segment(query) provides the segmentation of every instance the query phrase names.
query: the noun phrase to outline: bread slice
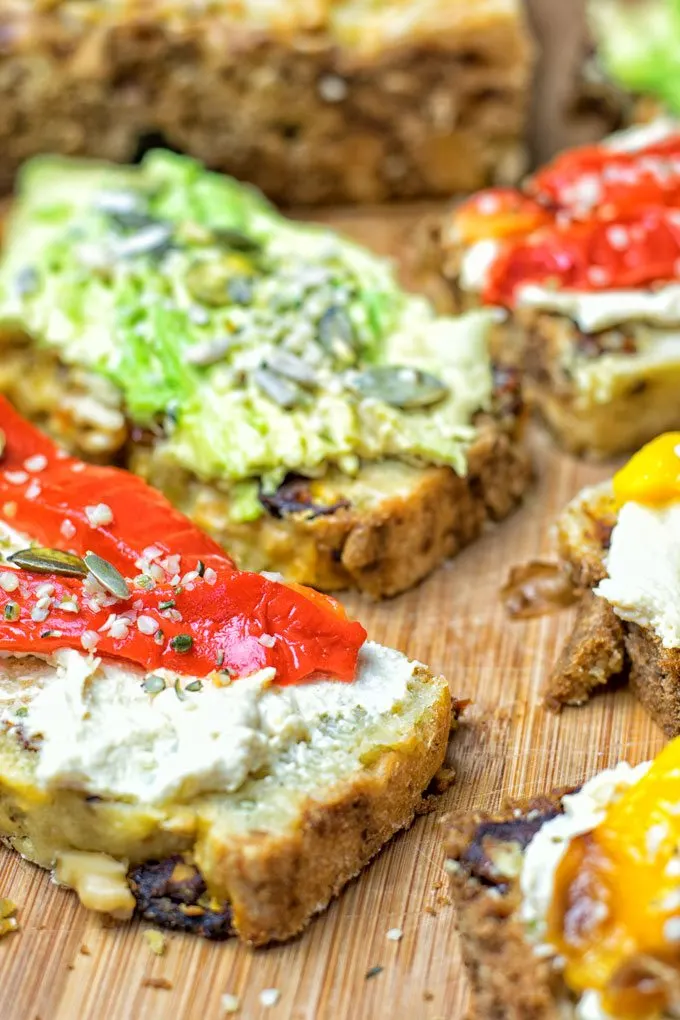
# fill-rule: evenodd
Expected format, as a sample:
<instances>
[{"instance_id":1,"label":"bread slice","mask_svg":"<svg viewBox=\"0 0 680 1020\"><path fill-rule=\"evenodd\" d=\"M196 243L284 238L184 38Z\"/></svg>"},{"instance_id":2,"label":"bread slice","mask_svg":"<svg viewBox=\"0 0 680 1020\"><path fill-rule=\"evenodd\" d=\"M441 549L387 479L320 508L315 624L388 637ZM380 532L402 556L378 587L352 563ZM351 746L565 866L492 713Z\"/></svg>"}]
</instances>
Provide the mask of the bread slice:
<instances>
[{"instance_id":1,"label":"bread slice","mask_svg":"<svg viewBox=\"0 0 680 1020\"><path fill-rule=\"evenodd\" d=\"M0 388L21 412L82 458L127 466L145 478L227 548L242 568L280 572L289 580L328 590L356 587L376 598L394 595L416 584L441 562L478 537L488 523L504 518L520 500L531 476L529 459L521 444L523 417L517 375L495 370L488 353L490 317L479 313L462 322L436 318L429 303L400 289L387 263L333 233L284 219L256 193L166 152L152 153L138 169L47 159L28 166L10 224L0 271ZM47 249L37 204L61 187L75 221L83 218L105 233L101 241L73 248L57 219L51 240L73 252L80 273L80 258L110 252L119 274L100 277L85 269L91 286L106 293L108 312L87 326L77 306L96 307L82 296L88 281L77 282L75 303L67 295L75 277L47 263L36 269ZM170 195L176 205L145 216L142 227L120 227L120 218L98 222L97 196L120 201L121 190L125 201L150 202L149 194ZM379 390L405 368L407 375L427 369L440 391L426 407ZM233 271L236 263L245 298L191 289L192 273ZM136 256L115 254L150 229L178 232L173 246ZM27 258L43 282L18 310L15 263L25 269ZM126 320L125 273L132 273L139 313L149 321L131 328ZM308 373L301 385L268 369L268 359L280 357ZM268 371L278 385L293 390L292 402L281 404L257 380ZM340 355L323 331L333 330L334 315L350 334ZM351 376L368 377L378 373L378 394L352 391ZM155 319L143 288L169 291ZM193 362L216 337L227 339L226 349ZM212 189L218 198L205 210L200 189ZM62 315L70 322L66 344L57 326ZM210 227L212 216L240 228ZM160 174L164 182L152 193L150 175ZM236 238L249 251L223 249ZM92 190L82 198L85 179Z\"/></svg>"},{"instance_id":2,"label":"bread slice","mask_svg":"<svg viewBox=\"0 0 680 1020\"><path fill-rule=\"evenodd\" d=\"M612 681L627 681L640 702L669 737L680 734L680 650L673 648L664 648L657 634L650 628L620 619L604 599L594 596L591 590L607 575L606 556L616 517L611 483L607 482L585 490L568 505L556 524L557 546L560 559L576 587L583 592L574 629L547 683L545 695L546 707L558 712L564 705L582 705L596 691Z\"/></svg>"},{"instance_id":3,"label":"bread slice","mask_svg":"<svg viewBox=\"0 0 680 1020\"><path fill-rule=\"evenodd\" d=\"M53 871L57 880L76 889L85 906L126 917L136 904L142 915L160 924L217 939L235 934L254 946L293 937L353 878L397 831L409 825L438 787L430 785L443 762L452 721L451 700L446 683L418 664L406 665L403 655L369 644L361 654L357 679L343 712L334 711L332 701L303 740L287 739L260 772L256 770L230 793L181 794L176 789L169 798L152 802L105 795L93 776L70 777L46 787L40 778L46 752L40 739L29 734L34 689L54 682L55 666L35 658L3 659L0 680L4 725L0 726L0 832L6 843L31 861ZM388 684L395 669L411 674L401 697L381 712L361 708L367 674ZM105 665L92 673L94 714ZM128 755L143 769L141 754L128 735ZM18 704L28 707L22 721L6 722ZM98 718L111 725L109 709Z\"/></svg>"},{"instance_id":4,"label":"bread slice","mask_svg":"<svg viewBox=\"0 0 680 1020\"><path fill-rule=\"evenodd\" d=\"M472 988L471 1020L570 1020L575 1016L550 962L534 954L518 912L521 901L519 877L523 852L542 825L561 812L561 792L523 802L511 803L494 813L480 812L452 817L448 820L445 867L449 874L464 958Z\"/></svg>"},{"instance_id":5,"label":"bread slice","mask_svg":"<svg viewBox=\"0 0 680 1020\"><path fill-rule=\"evenodd\" d=\"M152 138L257 185L282 203L371 202L449 194L519 177L525 165L524 131L531 79L532 47L520 0L411 0L396 7L355 0L306 4L283 0L265 5L249 3L190 4L152 0L79 3L67 0L37 5L28 0L13 0L0 11L4 71L0 91L0 186L9 189L16 168L27 158L43 151L87 155L128 162Z\"/></svg>"},{"instance_id":6,"label":"bread slice","mask_svg":"<svg viewBox=\"0 0 680 1020\"><path fill-rule=\"evenodd\" d=\"M673 307L662 307L678 285L674 269L667 280L652 280L636 288L609 288L580 292L548 279L543 286L519 287L508 300L507 314L494 333L493 352L499 363L522 369L524 399L546 424L561 447L574 455L603 460L635 449L663 431L680 428L677 394L680 387L680 350L677 313ZM441 272L449 284L454 308L461 311L483 305L485 281L503 243L486 236L472 243L462 239L461 217L467 214L453 210L445 220L439 234ZM601 152L614 152L616 147L644 148L661 138L678 139L677 124L660 119L611 136L602 143ZM574 184L559 215L595 223L595 207L578 208L578 187ZM518 226L519 240L540 239L541 225L527 230ZM532 194L540 177L529 178L517 196ZM489 192L472 201L495 203L502 192ZM587 200L588 178L584 173L580 192Z\"/></svg>"}]
</instances>

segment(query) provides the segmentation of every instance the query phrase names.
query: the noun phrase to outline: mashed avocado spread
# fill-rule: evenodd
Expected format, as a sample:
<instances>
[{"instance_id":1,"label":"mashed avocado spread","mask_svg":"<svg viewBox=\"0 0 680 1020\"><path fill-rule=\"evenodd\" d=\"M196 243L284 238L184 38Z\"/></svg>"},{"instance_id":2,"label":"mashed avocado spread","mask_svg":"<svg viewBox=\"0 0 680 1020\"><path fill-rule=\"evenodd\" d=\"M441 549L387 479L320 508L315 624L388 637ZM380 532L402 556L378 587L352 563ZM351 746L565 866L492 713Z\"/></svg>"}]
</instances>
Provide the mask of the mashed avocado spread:
<instances>
[{"instance_id":1,"label":"mashed avocado spread","mask_svg":"<svg viewBox=\"0 0 680 1020\"><path fill-rule=\"evenodd\" d=\"M426 300L401 291L389 264L328 230L302 225L282 217L260 194L189 159L155 150L136 168L42 156L24 167L0 265L0 330L27 333L35 343L55 349L64 363L85 367L110 379L122 393L126 413L133 422L163 432L156 451L169 462L229 489L240 520L259 515L258 486L275 487L289 472L318 477L331 463L353 474L363 461L388 458L447 465L464 474L474 412L488 405L492 386L487 350L488 312L457 318L437 318Z\"/></svg>"}]
</instances>

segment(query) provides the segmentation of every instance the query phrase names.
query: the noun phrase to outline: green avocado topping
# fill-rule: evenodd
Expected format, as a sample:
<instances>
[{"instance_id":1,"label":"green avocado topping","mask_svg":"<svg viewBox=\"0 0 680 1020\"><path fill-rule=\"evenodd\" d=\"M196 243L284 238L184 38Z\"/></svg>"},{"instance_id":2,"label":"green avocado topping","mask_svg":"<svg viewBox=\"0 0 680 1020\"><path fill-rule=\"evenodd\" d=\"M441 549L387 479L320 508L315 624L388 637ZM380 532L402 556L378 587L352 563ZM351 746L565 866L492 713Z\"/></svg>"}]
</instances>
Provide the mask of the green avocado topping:
<instances>
[{"instance_id":1,"label":"green avocado topping","mask_svg":"<svg viewBox=\"0 0 680 1020\"><path fill-rule=\"evenodd\" d=\"M631 91L652 95L662 101L673 114L680 114L680 0L592 0L589 6L589 17L602 62L610 77Z\"/></svg>"},{"instance_id":2,"label":"green avocado topping","mask_svg":"<svg viewBox=\"0 0 680 1020\"><path fill-rule=\"evenodd\" d=\"M208 481L231 487L235 517L247 521L262 512L258 491L278 484L289 471L318 477L330 464L353 473L362 461L389 458L449 465L464 474L474 412L489 405L491 377L486 345L490 317L485 311L456 319L436 317L426 300L406 294L396 282L390 264L330 231L293 222L281 216L259 193L226 177L208 172L195 161L163 151L152 151L137 168L42 156L24 167L0 267L0 329L23 331L37 344L56 349L63 361L103 375L120 389L127 414L136 424L163 428L156 454Z\"/></svg>"}]
</instances>

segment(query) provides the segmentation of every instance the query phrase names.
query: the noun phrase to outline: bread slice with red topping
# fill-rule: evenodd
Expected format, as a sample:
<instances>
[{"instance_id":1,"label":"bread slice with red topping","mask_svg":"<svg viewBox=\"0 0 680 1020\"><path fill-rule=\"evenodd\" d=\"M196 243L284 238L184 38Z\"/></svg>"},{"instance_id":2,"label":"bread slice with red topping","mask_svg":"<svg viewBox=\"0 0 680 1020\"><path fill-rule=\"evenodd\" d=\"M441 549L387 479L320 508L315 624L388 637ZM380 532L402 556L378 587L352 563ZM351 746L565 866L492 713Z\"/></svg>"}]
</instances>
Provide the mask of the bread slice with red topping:
<instances>
[{"instance_id":1,"label":"bread slice with red topping","mask_svg":"<svg viewBox=\"0 0 680 1020\"><path fill-rule=\"evenodd\" d=\"M135 475L76 461L18 416L3 397L0 408L3 445L0 476L0 839L77 892L84 906L126 919L136 911L157 923L210 938L237 936L256 946L296 935L398 830L408 826L450 776L439 772L461 705L453 704L446 681L396 651L366 641L366 631L333 599L306 588L238 570L223 549Z\"/></svg>"},{"instance_id":2,"label":"bread slice with red topping","mask_svg":"<svg viewBox=\"0 0 680 1020\"><path fill-rule=\"evenodd\" d=\"M564 448L579 455L601 458L632 450L653 436L680 425L677 395L680 390L680 231L678 218L680 130L673 121L661 119L610 137L605 142L564 153L527 180L521 190L505 189L483 192L452 212L442 228L443 271L458 307L497 306L506 312L496 334L496 357L522 369L525 399L536 409Z\"/></svg>"}]
</instances>

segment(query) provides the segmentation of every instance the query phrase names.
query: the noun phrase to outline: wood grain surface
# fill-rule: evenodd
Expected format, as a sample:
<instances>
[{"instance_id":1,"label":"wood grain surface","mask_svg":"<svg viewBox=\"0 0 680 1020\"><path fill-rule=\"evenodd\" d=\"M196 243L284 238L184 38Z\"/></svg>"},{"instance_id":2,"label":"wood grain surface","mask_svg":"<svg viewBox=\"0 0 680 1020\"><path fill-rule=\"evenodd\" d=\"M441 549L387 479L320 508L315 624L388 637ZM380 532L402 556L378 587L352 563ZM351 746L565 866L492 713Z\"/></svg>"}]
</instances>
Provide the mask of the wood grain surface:
<instances>
[{"instance_id":1,"label":"wood grain surface","mask_svg":"<svg viewBox=\"0 0 680 1020\"><path fill-rule=\"evenodd\" d=\"M252 952L234 942L211 944L179 935L169 936L164 957L153 956L143 938L144 924L114 926L80 908L74 895L55 887L44 872L0 849L0 894L19 903L20 933L0 940L0 1020L215 1020L224 1016L221 997L228 992L241 999L240 1018L277 1020L457 1020L464 1015L466 993L452 911L443 880L440 817L447 808L495 806L507 795L529 795L579 781L624 757L634 763L652 756L663 744L662 735L625 690L599 696L587 707L551 717L539 705L542 684L570 627L570 612L520 624L505 620L497 590L511 564L550 552L550 521L579 487L602 479L610 470L580 463L556 453L536 429L531 436L539 476L522 509L414 591L379 606L355 596L345 599L351 611L362 618L372 638L399 648L447 675L454 695L474 700L449 751L459 776L437 813L418 820L410 831L397 837L374 862L298 940L280 947ZM390 214L341 214L327 218L380 252L408 252L415 215L408 210ZM275 1006L261 1006L260 992L276 988L281 996ZM395 927L403 930L402 941L388 941L386 932ZM379 965L384 969L368 979L366 971Z\"/></svg>"}]
</instances>

